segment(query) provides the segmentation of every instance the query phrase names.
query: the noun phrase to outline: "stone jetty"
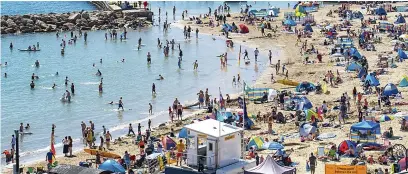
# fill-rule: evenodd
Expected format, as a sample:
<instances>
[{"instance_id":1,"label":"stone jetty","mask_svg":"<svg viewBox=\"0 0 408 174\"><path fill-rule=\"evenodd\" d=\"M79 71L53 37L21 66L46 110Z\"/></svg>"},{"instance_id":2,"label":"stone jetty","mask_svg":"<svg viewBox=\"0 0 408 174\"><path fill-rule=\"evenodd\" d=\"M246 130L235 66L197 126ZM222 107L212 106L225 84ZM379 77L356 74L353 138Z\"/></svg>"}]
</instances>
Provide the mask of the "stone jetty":
<instances>
[{"instance_id":1,"label":"stone jetty","mask_svg":"<svg viewBox=\"0 0 408 174\"><path fill-rule=\"evenodd\" d=\"M58 30L63 30L63 31L76 29L87 30L99 30L112 29L124 27L136 28L139 26L150 26L152 23L152 12L147 10L141 9L137 10L103 11L86 11L57 14L53 13L45 14L11 15L1 15L1 34L20 33L47 32L54 32Z\"/></svg>"}]
</instances>

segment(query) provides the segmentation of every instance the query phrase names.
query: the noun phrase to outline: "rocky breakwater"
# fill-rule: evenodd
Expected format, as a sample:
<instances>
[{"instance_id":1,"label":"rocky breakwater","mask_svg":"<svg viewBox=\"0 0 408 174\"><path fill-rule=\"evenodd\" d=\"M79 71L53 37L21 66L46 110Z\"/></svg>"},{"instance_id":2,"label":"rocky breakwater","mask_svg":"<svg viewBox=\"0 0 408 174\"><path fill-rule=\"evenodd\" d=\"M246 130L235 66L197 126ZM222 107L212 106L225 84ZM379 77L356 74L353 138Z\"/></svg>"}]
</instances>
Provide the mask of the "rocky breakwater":
<instances>
[{"instance_id":1,"label":"rocky breakwater","mask_svg":"<svg viewBox=\"0 0 408 174\"><path fill-rule=\"evenodd\" d=\"M18 33L48 32L54 32L58 30L64 30L62 31L79 29L84 30L99 30L112 29L124 27L130 27L135 28L138 26L147 26L151 25L151 21L148 21L148 18L138 16L138 14L130 13L124 13L121 11L116 12L108 11L94 11L90 12L78 12L58 14L53 13L47 14L39 14L17 15L11 15L13 16L5 15L1 15L1 34Z\"/></svg>"}]
</instances>

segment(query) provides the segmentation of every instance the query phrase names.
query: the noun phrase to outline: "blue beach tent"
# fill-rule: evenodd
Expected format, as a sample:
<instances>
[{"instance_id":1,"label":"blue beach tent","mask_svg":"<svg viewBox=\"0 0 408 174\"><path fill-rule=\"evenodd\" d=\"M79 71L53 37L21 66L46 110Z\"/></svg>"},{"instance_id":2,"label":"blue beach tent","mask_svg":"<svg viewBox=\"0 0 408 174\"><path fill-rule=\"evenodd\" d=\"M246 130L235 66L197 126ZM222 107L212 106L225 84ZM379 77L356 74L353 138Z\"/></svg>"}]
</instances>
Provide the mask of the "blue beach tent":
<instances>
[{"instance_id":1,"label":"blue beach tent","mask_svg":"<svg viewBox=\"0 0 408 174\"><path fill-rule=\"evenodd\" d=\"M398 16L397 20L393 23L397 24L401 24L406 23L405 18L402 16Z\"/></svg>"},{"instance_id":2,"label":"blue beach tent","mask_svg":"<svg viewBox=\"0 0 408 174\"><path fill-rule=\"evenodd\" d=\"M403 76L403 77L399 83L399 87L408 87L408 77L407 76Z\"/></svg>"},{"instance_id":3,"label":"blue beach tent","mask_svg":"<svg viewBox=\"0 0 408 174\"><path fill-rule=\"evenodd\" d=\"M290 18L288 19L286 19L284 23L284 25L295 26L297 25L295 21L294 21Z\"/></svg>"},{"instance_id":4,"label":"blue beach tent","mask_svg":"<svg viewBox=\"0 0 408 174\"><path fill-rule=\"evenodd\" d=\"M401 49L398 49L398 55L400 59L408 59L408 57L406 53Z\"/></svg>"},{"instance_id":5,"label":"blue beach tent","mask_svg":"<svg viewBox=\"0 0 408 174\"><path fill-rule=\"evenodd\" d=\"M387 84L384 88L383 95L390 96L398 94L399 91L398 90L396 85L392 83Z\"/></svg>"},{"instance_id":6,"label":"blue beach tent","mask_svg":"<svg viewBox=\"0 0 408 174\"><path fill-rule=\"evenodd\" d=\"M352 62L347 68L348 71L356 71L362 69L362 66L356 62Z\"/></svg>"},{"instance_id":7,"label":"blue beach tent","mask_svg":"<svg viewBox=\"0 0 408 174\"><path fill-rule=\"evenodd\" d=\"M373 74L369 74L366 78L365 81L369 81L370 86L379 86L380 84L378 80Z\"/></svg>"},{"instance_id":8,"label":"blue beach tent","mask_svg":"<svg viewBox=\"0 0 408 174\"><path fill-rule=\"evenodd\" d=\"M303 82L299 84L296 88L296 92L302 92L307 90L308 88L310 92L311 91L315 90L316 86L315 88L315 85L309 82Z\"/></svg>"},{"instance_id":9,"label":"blue beach tent","mask_svg":"<svg viewBox=\"0 0 408 174\"><path fill-rule=\"evenodd\" d=\"M380 124L372 121L361 121L363 122L359 122L352 125L350 129L352 131L365 131L370 130L372 134L381 134L381 131Z\"/></svg>"},{"instance_id":10,"label":"blue beach tent","mask_svg":"<svg viewBox=\"0 0 408 174\"><path fill-rule=\"evenodd\" d=\"M296 108L299 110L305 110L313 108L313 106L309 99L307 97L303 96L302 98L301 96L300 102L303 102L303 108ZM299 107L301 106L299 105L298 105Z\"/></svg>"},{"instance_id":11,"label":"blue beach tent","mask_svg":"<svg viewBox=\"0 0 408 174\"><path fill-rule=\"evenodd\" d=\"M355 47L351 47L353 48L350 48L350 51L351 57L358 59L357 60L362 58L362 56L361 55Z\"/></svg>"},{"instance_id":12,"label":"blue beach tent","mask_svg":"<svg viewBox=\"0 0 408 174\"><path fill-rule=\"evenodd\" d=\"M188 133L186 128L182 128L179 133L178 137L181 138L187 138L188 137Z\"/></svg>"},{"instance_id":13,"label":"blue beach tent","mask_svg":"<svg viewBox=\"0 0 408 174\"><path fill-rule=\"evenodd\" d=\"M264 149L271 150L280 150L284 149L284 147L281 143L275 142L266 142L264 143L262 148Z\"/></svg>"},{"instance_id":14,"label":"blue beach tent","mask_svg":"<svg viewBox=\"0 0 408 174\"><path fill-rule=\"evenodd\" d=\"M112 172L116 173L125 174L126 170L125 171L124 167L114 160L108 160L104 162L105 163L100 164L99 168L97 169L99 169Z\"/></svg>"},{"instance_id":15,"label":"blue beach tent","mask_svg":"<svg viewBox=\"0 0 408 174\"><path fill-rule=\"evenodd\" d=\"M365 75L367 74L366 70L363 68L361 69L360 70L358 75L358 79L359 77L360 79Z\"/></svg>"},{"instance_id":16,"label":"blue beach tent","mask_svg":"<svg viewBox=\"0 0 408 174\"><path fill-rule=\"evenodd\" d=\"M313 32L313 30L310 24L308 23L307 23L304 28L304 31L311 32Z\"/></svg>"},{"instance_id":17,"label":"blue beach tent","mask_svg":"<svg viewBox=\"0 0 408 174\"><path fill-rule=\"evenodd\" d=\"M378 7L375 11L376 16L377 15L382 15L380 16L384 15L387 15L387 13L385 9L381 7L379 9Z\"/></svg>"}]
</instances>

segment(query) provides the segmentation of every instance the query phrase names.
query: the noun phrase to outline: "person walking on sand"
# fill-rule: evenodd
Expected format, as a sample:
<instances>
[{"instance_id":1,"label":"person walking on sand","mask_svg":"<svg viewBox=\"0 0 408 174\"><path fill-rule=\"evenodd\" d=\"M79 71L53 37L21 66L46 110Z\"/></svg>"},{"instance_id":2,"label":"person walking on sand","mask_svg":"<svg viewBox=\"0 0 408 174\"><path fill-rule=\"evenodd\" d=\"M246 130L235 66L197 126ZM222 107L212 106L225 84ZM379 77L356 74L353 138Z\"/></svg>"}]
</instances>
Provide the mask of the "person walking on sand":
<instances>
[{"instance_id":1,"label":"person walking on sand","mask_svg":"<svg viewBox=\"0 0 408 174\"><path fill-rule=\"evenodd\" d=\"M109 131L107 131L106 135L105 133L106 146L109 151L110 148L110 142L112 138L112 137Z\"/></svg>"},{"instance_id":2,"label":"person walking on sand","mask_svg":"<svg viewBox=\"0 0 408 174\"><path fill-rule=\"evenodd\" d=\"M312 152L311 155L309 158L310 168L311 174L315 174L315 169L317 165L317 160L315 159L317 159L313 154Z\"/></svg>"},{"instance_id":3,"label":"person walking on sand","mask_svg":"<svg viewBox=\"0 0 408 174\"><path fill-rule=\"evenodd\" d=\"M235 85L236 85L236 79L234 75L233 77L232 84Z\"/></svg>"},{"instance_id":4,"label":"person walking on sand","mask_svg":"<svg viewBox=\"0 0 408 174\"><path fill-rule=\"evenodd\" d=\"M124 110L123 105L122 98L121 96L119 102L118 111L121 107L123 111Z\"/></svg>"},{"instance_id":5,"label":"person walking on sand","mask_svg":"<svg viewBox=\"0 0 408 174\"><path fill-rule=\"evenodd\" d=\"M269 50L269 54L268 55L270 63L271 66L272 63L272 54L271 50Z\"/></svg>"},{"instance_id":6,"label":"person walking on sand","mask_svg":"<svg viewBox=\"0 0 408 174\"><path fill-rule=\"evenodd\" d=\"M278 64L277 62L275 69L276 71L276 75L280 74L279 73L280 67L280 60L278 60Z\"/></svg>"},{"instance_id":7,"label":"person walking on sand","mask_svg":"<svg viewBox=\"0 0 408 174\"><path fill-rule=\"evenodd\" d=\"M149 104L149 115L153 115L152 108L152 104L150 102Z\"/></svg>"},{"instance_id":8,"label":"person walking on sand","mask_svg":"<svg viewBox=\"0 0 408 174\"><path fill-rule=\"evenodd\" d=\"M289 79L288 74L288 70L286 70L285 79Z\"/></svg>"},{"instance_id":9,"label":"person walking on sand","mask_svg":"<svg viewBox=\"0 0 408 174\"><path fill-rule=\"evenodd\" d=\"M177 115L178 119L182 121L182 114L183 108L181 104L180 105L180 101L177 106Z\"/></svg>"},{"instance_id":10,"label":"person walking on sand","mask_svg":"<svg viewBox=\"0 0 408 174\"><path fill-rule=\"evenodd\" d=\"M54 157L55 159L55 156L53 152L52 153L52 149L50 149L48 153L47 151L46 158L47 163L48 161L49 170L51 165L52 165L53 159Z\"/></svg>"},{"instance_id":11,"label":"person walking on sand","mask_svg":"<svg viewBox=\"0 0 408 174\"><path fill-rule=\"evenodd\" d=\"M178 144L176 146L177 150L177 154L176 156L177 158L176 167L179 163L180 161L180 167L182 164L181 165L182 161L182 158L185 147L184 143L183 143L182 139L180 139Z\"/></svg>"},{"instance_id":12,"label":"person walking on sand","mask_svg":"<svg viewBox=\"0 0 408 174\"><path fill-rule=\"evenodd\" d=\"M130 136L130 133L133 133L134 136L135 134L133 130L132 124L130 123L129 125L128 136Z\"/></svg>"}]
</instances>

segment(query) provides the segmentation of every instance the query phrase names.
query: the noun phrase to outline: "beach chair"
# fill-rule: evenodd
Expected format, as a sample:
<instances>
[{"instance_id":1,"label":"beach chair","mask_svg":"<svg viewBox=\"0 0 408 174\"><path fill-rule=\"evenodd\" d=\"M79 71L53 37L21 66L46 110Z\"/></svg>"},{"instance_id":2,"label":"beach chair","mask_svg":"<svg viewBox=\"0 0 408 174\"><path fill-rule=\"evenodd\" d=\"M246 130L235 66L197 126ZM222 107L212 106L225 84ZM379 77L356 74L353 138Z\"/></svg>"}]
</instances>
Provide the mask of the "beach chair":
<instances>
[{"instance_id":1,"label":"beach chair","mask_svg":"<svg viewBox=\"0 0 408 174\"><path fill-rule=\"evenodd\" d=\"M319 146L318 148L317 146L317 158L320 160L327 160L328 156L326 156L325 152L325 148L323 146Z\"/></svg>"},{"instance_id":2,"label":"beach chair","mask_svg":"<svg viewBox=\"0 0 408 174\"><path fill-rule=\"evenodd\" d=\"M27 170L27 172L31 174L32 173L36 173L34 171L34 167L28 167Z\"/></svg>"}]
</instances>

